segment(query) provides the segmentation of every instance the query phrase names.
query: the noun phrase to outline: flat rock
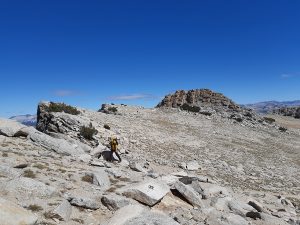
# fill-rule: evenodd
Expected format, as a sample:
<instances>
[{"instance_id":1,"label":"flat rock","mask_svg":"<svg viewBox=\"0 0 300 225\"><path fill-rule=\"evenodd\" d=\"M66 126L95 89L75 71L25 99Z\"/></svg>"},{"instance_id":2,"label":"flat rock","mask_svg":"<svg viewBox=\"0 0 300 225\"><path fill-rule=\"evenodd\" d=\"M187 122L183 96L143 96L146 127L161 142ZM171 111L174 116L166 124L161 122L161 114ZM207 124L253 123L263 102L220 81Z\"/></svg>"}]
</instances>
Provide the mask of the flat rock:
<instances>
[{"instance_id":1,"label":"flat rock","mask_svg":"<svg viewBox=\"0 0 300 225\"><path fill-rule=\"evenodd\" d=\"M134 199L147 205L152 206L159 202L170 190L167 184L166 183L154 180L149 180L140 183L134 186L128 188L123 194L127 197L133 198Z\"/></svg>"},{"instance_id":2,"label":"flat rock","mask_svg":"<svg viewBox=\"0 0 300 225\"><path fill-rule=\"evenodd\" d=\"M0 224L3 225L32 225L36 224L38 218L32 213L31 212L24 209L11 202L4 199L0 198Z\"/></svg>"},{"instance_id":3,"label":"flat rock","mask_svg":"<svg viewBox=\"0 0 300 225\"><path fill-rule=\"evenodd\" d=\"M30 132L29 137L31 140L37 144L42 146L59 154L66 155L79 155L84 154L84 150L77 144L71 144L65 140L63 139L54 138L50 136L36 130L32 131L34 132Z\"/></svg>"}]
</instances>

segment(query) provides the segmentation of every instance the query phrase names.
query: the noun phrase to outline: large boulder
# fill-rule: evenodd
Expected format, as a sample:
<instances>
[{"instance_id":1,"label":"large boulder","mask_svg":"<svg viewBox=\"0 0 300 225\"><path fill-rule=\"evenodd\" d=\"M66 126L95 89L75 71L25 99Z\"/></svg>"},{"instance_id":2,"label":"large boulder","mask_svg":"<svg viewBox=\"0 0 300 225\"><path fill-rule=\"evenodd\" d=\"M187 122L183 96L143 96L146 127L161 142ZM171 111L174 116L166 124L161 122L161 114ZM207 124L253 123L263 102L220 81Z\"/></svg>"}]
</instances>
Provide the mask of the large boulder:
<instances>
[{"instance_id":1,"label":"large boulder","mask_svg":"<svg viewBox=\"0 0 300 225\"><path fill-rule=\"evenodd\" d=\"M108 188L111 184L111 183L107 174L104 170L100 169L91 173L87 173L85 174L93 178L93 184L99 186L104 189Z\"/></svg>"},{"instance_id":2,"label":"large boulder","mask_svg":"<svg viewBox=\"0 0 300 225\"><path fill-rule=\"evenodd\" d=\"M88 209L96 210L100 208L101 206L101 200L96 197L97 198L89 197L91 196L81 195L73 195L67 196L67 200L69 201L71 205L80 207Z\"/></svg>"},{"instance_id":3,"label":"large boulder","mask_svg":"<svg viewBox=\"0 0 300 225\"><path fill-rule=\"evenodd\" d=\"M191 187L179 181L177 181L174 185L175 189L191 204L195 207L198 207L203 208L202 196L198 193Z\"/></svg>"},{"instance_id":4,"label":"large boulder","mask_svg":"<svg viewBox=\"0 0 300 225\"><path fill-rule=\"evenodd\" d=\"M0 224L3 225L32 225L36 224L38 218L32 213L20 207L13 203L2 198L0 198Z\"/></svg>"},{"instance_id":5,"label":"large boulder","mask_svg":"<svg viewBox=\"0 0 300 225\"><path fill-rule=\"evenodd\" d=\"M72 144L65 140L61 139L54 138L50 136L36 130L32 130L29 135L28 137L35 143L59 154L66 155L80 155L85 153L84 149L82 149L80 145L76 144Z\"/></svg>"},{"instance_id":6,"label":"large boulder","mask_svg":"<svg viewBox=\"0 0 300 225\"><path fill-rule=\"evenodd\" d=\"M123 196L118 195L111 193L112 194L104 195L101 199L102 204L108 208L110 210L117 210L125 206L132 204L132 205L134 204L134 200L129 199Z\"/></svg>"},{"instance_id":7,"label":"large boulder","mask_svg":"<svg viewBox=\"0 0 300 225\"><path fill-rule=\"evenodd\" d=\"M128 188L123 194L127 197L133 198L134 199L147 205L152 206L159 202L170 190L167 184L166 183L154 180L149 180L140 183L134 186Z\"/></svg>"}]
</instances>

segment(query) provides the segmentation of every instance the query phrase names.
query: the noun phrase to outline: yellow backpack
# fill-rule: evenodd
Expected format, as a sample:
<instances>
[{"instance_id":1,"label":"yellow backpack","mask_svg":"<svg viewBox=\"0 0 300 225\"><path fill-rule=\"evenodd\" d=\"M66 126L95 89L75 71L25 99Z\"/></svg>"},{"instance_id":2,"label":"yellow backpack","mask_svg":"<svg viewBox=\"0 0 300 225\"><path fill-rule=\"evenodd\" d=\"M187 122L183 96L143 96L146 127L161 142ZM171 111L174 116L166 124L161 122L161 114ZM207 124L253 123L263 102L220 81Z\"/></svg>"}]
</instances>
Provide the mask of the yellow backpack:
<instances>
[{"instance_id":1,"label":"yellow backpack","mask_svg":"<svg viewBox=\"0 0 300 225\"><path fill-rule=\"evenodd\" d=\"M111 143L111 149L112 151L116 151L117 149L118 143L116 138L112 138Z\"/></svg>"}]
</instances>

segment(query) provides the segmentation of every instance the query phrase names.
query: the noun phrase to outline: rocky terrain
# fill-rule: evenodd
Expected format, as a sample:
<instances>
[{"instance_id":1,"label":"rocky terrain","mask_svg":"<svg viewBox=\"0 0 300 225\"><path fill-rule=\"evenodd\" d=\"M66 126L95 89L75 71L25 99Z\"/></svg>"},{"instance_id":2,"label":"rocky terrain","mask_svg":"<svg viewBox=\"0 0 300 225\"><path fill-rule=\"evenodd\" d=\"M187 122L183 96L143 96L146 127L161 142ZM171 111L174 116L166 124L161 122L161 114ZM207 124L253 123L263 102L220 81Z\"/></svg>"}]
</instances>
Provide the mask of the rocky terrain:
<instances>
[{"instance_id":1,"label":"rocky terrain","mask_svg":"<svg viewBox=\"0 0 300 225\"><path fill-rule=\"evenodd\" d=\"M191 225L270 225L299 224L300 197L300 128L290 127L283 133L277 123L261 117L250 111L242 109L226 97L204 90L205 91L176 92L178 97L167 96L157 108L150 109L123 105L103 105L99 112L47 102L40 103L38 107L38 116L37 129L25 126L15 121L4 119L0 119L0 225L32 224L93 225L155 225L159 224L170 225L182 224ZM108 141L111 136L118 137L122 163L106 161L109 154ZM194 100L204 93L211 94L204 101ZM190 106L181 108L186 103Z\"/></svg>"},{"instance_id":2,"label":"rocky terrain","mask_svg":"<svg viewBox=\"0 0 300 225\"><path fill-rule=\"evenodd\" d=\"M275 110L277 110L281 108L289 107L293 107L300 106L300 100L297 100L293 101L285 101L281 102L277 101L269 101L243 105L243 107L249 108L258 113L265 114L271 113Z\"/></svg>"},{"instance_id":3,"label":"rocky terrain","mask_svg":"<svg viewBox=\"0 0 300 225\"><path fill-rule=\"evenodd\" d=\"M276 114L284 116L288 116L293 117L297 119L300 119L300 107L283 107L275 110L273 110L273 114Z\"/></svg>"}]
</instances>

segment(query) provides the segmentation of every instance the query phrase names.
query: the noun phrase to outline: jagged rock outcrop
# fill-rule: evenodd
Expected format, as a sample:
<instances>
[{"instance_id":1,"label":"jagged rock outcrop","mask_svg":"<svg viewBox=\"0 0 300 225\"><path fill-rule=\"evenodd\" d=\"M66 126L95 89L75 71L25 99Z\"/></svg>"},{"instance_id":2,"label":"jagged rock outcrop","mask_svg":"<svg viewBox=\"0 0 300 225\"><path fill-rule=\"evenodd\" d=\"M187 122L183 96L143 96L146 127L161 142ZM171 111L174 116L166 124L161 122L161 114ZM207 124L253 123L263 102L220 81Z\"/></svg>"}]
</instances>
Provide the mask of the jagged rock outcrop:
<instances>
[{"instance_id":1,"label":"jagged rock outcrop","mask_svg":"<svg viewBox=\"0 0 300 225\"><path fill-rule=\"evenodd\" d=\"M185 105L193 107L199 107L201 111L201 109L208 109L210 110L221 111L240 112L241 110L240 106L236 104L231 100L222 94L214 92L208 89L197 89L188 91L180 90L175 92L174 94L168 95L156 106L159 107L165 107L180 108L185 106Z\"/></svg>"},{"instance_id":2,"label":"jagged rock outcrop","mask_svg":"<svg viewBox=\"0 0 300 225\"><path fill-rule=\"evenodd\" d=\"M254 112L250 109L245 108L240 106L222 94L214 92L208 89L196 89L187 91L181 90L176 91L174 94L167 95L157 106L157 108L179 108L179 109L208 116L217 115L243 124L247 126L252 126L271 125L265 119Z\"/></svg>"},{"instance_id":3,"label":"jagged rock outcrop","mask_svg":"<svg viewBox=\"0 0 300 225\"><path fill-rule=\"evenodd\" d=\"M81 131L82 127L92 127L92 121L86 117L80 115L80 110L74 107L66 105L63 103L44 102L40 102L38 106L37 113L37 122L36 129L51 136L62 138L68 137L79 141L92 147L98 146L98 142L92 138L88 140L81 135ZM58 110L50 105L55 104L59 106L62 105L62 107ZM75 111L75 114L73 111L67 110L64 111L64 107L68 107Z\"/></svg>"},{"instance_id":4,"label":"jagged rock outcrop","mask_svg":"<svg viewBox=\"0 0 300 225\"><path fill-rule=\"evenodd\" d=\"M280 115L293 117L297 119L300 119L300 107L284 107L277 109L272 112L275 114L276 114Z\"/></svg>"}]
</instances>

